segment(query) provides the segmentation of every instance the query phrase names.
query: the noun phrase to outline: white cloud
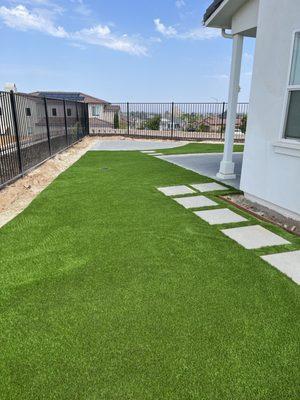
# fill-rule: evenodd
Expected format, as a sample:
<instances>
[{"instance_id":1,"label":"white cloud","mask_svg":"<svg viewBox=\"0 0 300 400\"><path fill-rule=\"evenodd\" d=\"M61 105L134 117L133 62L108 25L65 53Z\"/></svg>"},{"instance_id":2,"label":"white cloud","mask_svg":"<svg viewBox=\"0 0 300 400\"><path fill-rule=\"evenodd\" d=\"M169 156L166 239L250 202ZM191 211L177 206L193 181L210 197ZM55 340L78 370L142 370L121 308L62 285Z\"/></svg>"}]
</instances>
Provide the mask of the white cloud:
<instances>
[{"instance_id":1,"label":"white cloud","mask_svg":"<svg viewBox=\"0 0 300 400\"><path fill-rule=\"evenodd\" d=\"M185 6L186 5L185 0L176 0L175 2L175 6L179 9Z\"/></svg>"},{"instance_id":2,"label":"white cloud","mask_svg":"<svg viewBox=\"0 0 300 400\"><path fill-rule=\"evenodd\" d=\"M160 33L165 36L170 37L176 37L178 34L177 30L174 27L170 26L169 27L164 25L160 20L159 18L158 18L154 20L154 22L156 31Z\"/></svg>"},{"instance_id":3,"label":"white cloud","mask_svg":"<svg viewBox=\"0 0 300 400\"><path fill-rule=\"evenodd\" d=\"M185 32L179 35L179 38L183 39L200 40L210 39L218 37L220 37L220 32L218 29L208 28L201 26L201 27Z\"/></svg>"},{"instance_id":4,"label":"white cloud","mask_svg":"<svg viewBox=\"0 0 300 400\"><path fill-rule=\"evenodd\" d=\"M4 6L0 6L0 19L2 19L5 25L16 30L27 31L32 30L41 32L55 37L67 39L76 45L89 44L96 45L135 55L141 55L145 56L147 53L147 47L141 43L141 39L136 36L131 37L127 35L119 35L112 32L108 25L97 25L93 27L74 32L67 32L62 26L56 26L53 21L52 14L47 12L49 10L39 10L29 11L24 5L17 5L16 7L8 8ZM48 1L46 0L33 0L36 1Z\"/></svg>"},{"instance_id":5,"label":"white cloud","mask_svg":"<svg viewBox=\"0 0 300 400\"><path fill-rule=\"evenodd\" d=\"M79 41L83 43L101 46L135 55L147 55L147 48L143 45L139 43L138 39L124 35L119 36L112 33L110 29L107 25L98 25L91 28L83 29L72 34L72 40Z\"/></svg>"},{"instance_id":6,"label":"white cloud","mask_svg":"<svg viewBox=\"0 0 300 400\"><path fill-rule=\"evenodd\" d=\"M33 10L39 13L51 15L58 14L58 15L62 15L65 10L61 5L51 0L21 0L23 6L26 5L33 7ZM20 0L10 0L10 2L16 4L20 5Z\"/></svg>"},{"instance_id":7,"label":"white cloud","mask_svg":"<svg viewBox=\"0 0 300 400\"><path fill-rule=\"evenodd\" d=\"M55 37L64 38L68 37L68 33L60 26L55 26L53 22L49 19L45 18L42 14L37 11L32 13L23 5L19 5L13 8L8 8L4 6L0 6L0 17L3 21L8 27L23 31L34 30L48 34Z\"/></svg>"},{"instance_id":8,"label":"white cloud","mask_svg":"<svg viewBox=\"0 0 300 400\"><path fill-rule=\"evenodd\" d=\"M201 40L214 38L220 36L220 33L218 29L213 29L209 28L201 27L194 29L188 31L180 32L173 26L167 26L158 18L154 20L155 30L167 38L173 38L185 40Z\"/></svg>"},{"instance_id":9,"label":"white cloud","mask_svg":"<svg viewBox=\"0 0 300 400\"><path fill-rule=\"evenodd\" d=\"M92 11L86 4L83 0L72 0L73 3L76 3L75 8L75 10L76 12L84 17L87 17L92 14Z\"/></svg>"}]
</instances>

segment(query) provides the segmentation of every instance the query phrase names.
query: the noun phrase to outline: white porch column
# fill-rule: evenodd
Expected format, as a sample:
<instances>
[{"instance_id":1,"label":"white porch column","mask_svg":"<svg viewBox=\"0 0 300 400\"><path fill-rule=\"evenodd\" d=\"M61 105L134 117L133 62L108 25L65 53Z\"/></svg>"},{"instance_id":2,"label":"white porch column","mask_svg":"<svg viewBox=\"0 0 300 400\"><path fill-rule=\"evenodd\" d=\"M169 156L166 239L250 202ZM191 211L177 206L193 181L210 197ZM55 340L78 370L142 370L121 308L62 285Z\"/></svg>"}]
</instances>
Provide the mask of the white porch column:
<instances>
[{"instance_id":1,"label":"white porch column","mask_svg":"<svg viewBox=\"0 0 300 400\"><path fill-rule=\"evenodd\" d=\"M237 177L234 173L233 151L235 127L236 122L239 87L241 70L241 66L243 46L243 36L239 34L235 34L233 37L233 41L232 58L230 79L229 88L229 93L227 115L226 123L225 140L223 159L220 164L220 169L217 175L217 178L222 179L234 179Z\"/></svg>"}]
</instances>

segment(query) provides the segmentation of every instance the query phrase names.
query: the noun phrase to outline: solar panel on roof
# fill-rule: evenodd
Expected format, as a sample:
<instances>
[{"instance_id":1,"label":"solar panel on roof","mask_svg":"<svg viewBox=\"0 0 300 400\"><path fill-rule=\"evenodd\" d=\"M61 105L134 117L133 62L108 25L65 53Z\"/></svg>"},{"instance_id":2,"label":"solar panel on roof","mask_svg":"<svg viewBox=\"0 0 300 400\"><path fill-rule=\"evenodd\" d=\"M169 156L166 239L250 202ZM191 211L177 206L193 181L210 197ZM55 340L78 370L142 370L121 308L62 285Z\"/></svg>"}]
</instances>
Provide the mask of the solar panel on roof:
<instances>
[{"instance_id":1,"label":"solar panel on roof","mask_svg":"<svg viewBox=\"0 0 300 400\"><path fill-rule=\"evenodd\" d=\"M84 99L84 97L79 93L62 93L56 92L58 93L52 92L40 92L40 95L43 96L50 98L66 100L75 101L83 101Z\"/></svg>"}]
</instances>

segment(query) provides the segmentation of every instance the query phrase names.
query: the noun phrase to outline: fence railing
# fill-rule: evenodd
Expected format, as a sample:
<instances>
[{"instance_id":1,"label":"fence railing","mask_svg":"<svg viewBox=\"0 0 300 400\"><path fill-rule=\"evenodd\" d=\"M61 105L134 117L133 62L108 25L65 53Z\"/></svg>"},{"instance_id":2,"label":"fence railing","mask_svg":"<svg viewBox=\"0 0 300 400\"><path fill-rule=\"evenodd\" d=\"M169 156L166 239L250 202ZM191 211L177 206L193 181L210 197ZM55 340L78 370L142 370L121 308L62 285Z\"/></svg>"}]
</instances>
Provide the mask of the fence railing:
<instances>
[{"instance_id":1,"label":"fence railing","mask_svg":"<svg viewBox=\"0 0 300 400\"><path fill-rule=\"evenodd\" d=\"M123 135L135 137L155 138L185 140L223 140L225 131L227 115L227 103L221 103L114 103L97 107L94 108L89 120L90 130L90 135ZM247 121L248 103L239 103L238 106L235 130L235 141L244 142Z\"/></svg>"},{"instance_id":2,"label":"fence railing","mask_svg":"<svg viewBox=\"0 0 300 400\"><path fill-rule=\"evenodd\" d=\"M49 99L41 97L10 92L0 92L0 187L6 184L19 176L22 176L25 172L44 161L58 152L68 147L83 137L88 134L88 110L86 104L79 102L56 99Z\"/></svg>"}]
</instances>

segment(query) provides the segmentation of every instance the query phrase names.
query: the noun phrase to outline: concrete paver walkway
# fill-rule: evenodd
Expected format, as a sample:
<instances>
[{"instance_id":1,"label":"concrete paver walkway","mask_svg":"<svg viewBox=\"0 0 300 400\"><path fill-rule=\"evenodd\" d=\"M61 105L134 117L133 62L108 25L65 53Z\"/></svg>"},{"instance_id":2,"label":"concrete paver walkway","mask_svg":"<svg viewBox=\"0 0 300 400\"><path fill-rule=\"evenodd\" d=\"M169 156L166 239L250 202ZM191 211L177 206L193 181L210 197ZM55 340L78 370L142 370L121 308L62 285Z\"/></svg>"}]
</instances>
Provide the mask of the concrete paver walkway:
<instances>
[{"instance_id":1,"label":"concrete paver walkway","mask_svg":"<svg viewBox=\"0 0 300 400\"><path fill-rule=\"evenodd\" d=\"M262 248L270 246L279 246L291 243L278 235L259 225L244 226L227 229L221 229L222 233L236 242L248 250ZM192 196L173 198L177 203L188 209L194 209L206 207L215 207L220 204L203 195L199 195L186 185L179 185L177 186L161 187L156 189L168 196L183 195L194 192ZM300 250L282 253L279 253L263 256L261 258L289 277L298 284L300 284ZM193 213L211 225L221 225L239 223L248 221L247 219L231 210L227 208L212 208L207 210L195 211ZM188 185L199 191L206 191L223 189L223 186L213 183Z\"/></svg>"},{"instance_id":2,"label":"concrete paver walkway","mask_svg":"<svg viewBox=\"0 0 300 400\"><path fill-rule=\"evenodd\" d=\"M207 222L211 225L225 224L234 223L244 222L248 220L245 218L234 212L229 209L225 208L225 209L208 210L202 211L196 211L195 214L199 217Z\"/></svg>"},{"instance_id":3,"label":"concrete paver walkway","mask_svg":"<svg viewBox=\"0 0 300 400\"><path fill-rule=\"evenodd\" d=\"M200 195L201 196L197 196L178 198L174 198L175 201L179 204L188 209L193 208L197 208L214 206L218 206L218 203L215 202L208 198L204 196Z\"/></svg>"},{"instance_id":4,"label":"concrete paver walkway","mask_svg":"<svg viewBox=\"0 0 300 400\"><path fill-rule=\"evenodd\" d=\"M300 283L300 251L292 251L294 252L277 253L277 254L262 256L261 258L263 259L271 265L279 270L285 274L289 277L295 282L299 285Z\"/></svg>"},{"instance_id":5,"label":"concrete paver walkway","mask_svg":"<svg viewBox=\"0 0 300 400\"><path fill-rule=\"evenodd\" d=\"M172 196L190 194L195 193L195 191L188 187L184 185L179 185L177 186L161 187L157 188L158 190L167 196Z\"/></svg>"},{"instance_id":6,"label":"concrete paver walkway","mask_svg":"<svg viewBox=\"0 0 300 400\"><path fill-rule=\"evenodd\" d=\"M223 233L238 243L242 246L247 249L256 249L271 246L290 244L290 242L259 225L254 225L252 226L242 227L227 229L222 230Z\"/></svg>"},{"instance_id":7,"label":"concrete paver walkway","mask_svg":"<svg viewBox=\"0 0 300 400\"><path fill-rule=\"evenodd\" d=\"M228 188L215 182L210 182L212 183L194 184L190 185L197 190L201 192L207 192L214 191L227 190Z\"/></svg>"}]
</instances>

